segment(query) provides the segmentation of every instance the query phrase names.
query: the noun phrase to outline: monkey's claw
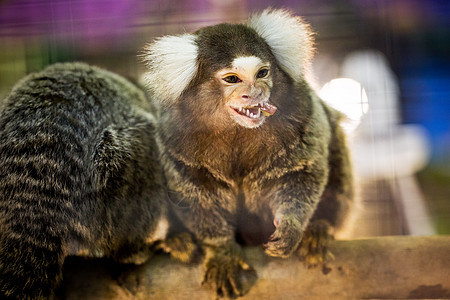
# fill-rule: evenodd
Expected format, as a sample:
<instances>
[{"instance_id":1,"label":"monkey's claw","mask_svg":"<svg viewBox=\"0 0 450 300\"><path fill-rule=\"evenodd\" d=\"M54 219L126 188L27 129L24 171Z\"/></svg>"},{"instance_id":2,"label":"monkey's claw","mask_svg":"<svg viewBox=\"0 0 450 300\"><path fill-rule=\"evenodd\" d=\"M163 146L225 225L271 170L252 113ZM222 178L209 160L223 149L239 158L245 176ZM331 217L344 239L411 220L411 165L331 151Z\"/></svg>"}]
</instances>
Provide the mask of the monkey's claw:
<instances>
[{"instance_id":1,"label":"monkey's claw","mask_svg":"<svg viewBox=\"0 0 450 300\"><path fill-rule=\"evenodd\" d=\"M248 292L255 282L257 278L255 270L249 265L237 254L218 250L206 263L206 270L202 284L216 290L217 298L236 298L244 295Z\"/></svg>"},{"instance_id":2,"label":"monkey's claw","mask_svg":"<svg viewBox=\"0 0 450 300\"><path fill-rule=\"evenodd\" d=\"M331 225L327 222L322 220L318 220L311 223L305 231L303 239L298 249L298 255L304 262L307 267L310 268L325 264L330 261L334 260L334 255L328 250L328 246L330 242L334 239L332 234L330 233L331 229Z\"/></svg>"},{"instance_id":3,"label":"monkey's claw","mask_svg":"<svg viewBox=\"0 0 450 300\"><path fill-rule=\"evenodd\" d=\"M287 222L282 222L277 228L273 234L269 238L269 240L264 246L266 254L276 257L287 257L291 255L297 248L302 238L302 233L300 229Z\"/></svg>"}]
</instances>

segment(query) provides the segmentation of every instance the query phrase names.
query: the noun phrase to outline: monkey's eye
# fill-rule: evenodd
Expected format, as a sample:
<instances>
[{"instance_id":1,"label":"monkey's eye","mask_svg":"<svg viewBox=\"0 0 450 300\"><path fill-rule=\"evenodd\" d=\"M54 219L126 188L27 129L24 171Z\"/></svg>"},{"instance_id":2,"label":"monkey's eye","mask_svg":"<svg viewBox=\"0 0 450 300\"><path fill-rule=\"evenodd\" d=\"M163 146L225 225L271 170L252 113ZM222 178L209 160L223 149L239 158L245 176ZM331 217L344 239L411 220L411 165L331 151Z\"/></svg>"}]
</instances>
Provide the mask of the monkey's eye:
<instances>
[{"instance_id":1,"label":"monkey's eye","mask_svg":"<svg viewBox=\"0 0 450 300\"><path fill-rule=\"evenodd\" d=\"M240 78L235 75L232 75L228 76L222 79L226 82L229 83L237 83L243 81Z\"/></svg>"},{"instance_id":2,"label":"monkey's eye","mask_svg":"<svg viewBox=\"0 0 450 300\"><path fill-rule=\"evenodd\" d=\"M263 78L267 76L269 72L269 69L265 68L264 68L260 70L259 70L256 77L259 78Z\"/></svg>"}]
</instances>

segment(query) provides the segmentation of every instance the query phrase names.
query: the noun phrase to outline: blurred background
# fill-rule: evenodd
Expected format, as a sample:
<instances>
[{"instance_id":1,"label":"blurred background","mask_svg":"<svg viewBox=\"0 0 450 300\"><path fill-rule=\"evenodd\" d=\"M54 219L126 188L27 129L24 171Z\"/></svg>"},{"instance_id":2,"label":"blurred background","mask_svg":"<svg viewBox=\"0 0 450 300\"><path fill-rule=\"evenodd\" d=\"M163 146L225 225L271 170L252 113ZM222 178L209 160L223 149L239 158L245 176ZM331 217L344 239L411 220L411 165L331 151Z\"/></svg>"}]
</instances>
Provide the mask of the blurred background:
<instances>
[{"instance_id":1,"label":"blurred background","mask_svg":"<svg viewBox=\"0 0 450 300\"><path fill-rule=\"evenodd\" d=\"M444 0L183 0L0 0L0 99L5 98L16 81L25 75L55 62L84 61L110 70L136 81L145 70L138 58L145 44L162 35L190 32L202 27L222 22L243 22L250 13L269 7L289 9L312 25L316 34L317 52L313 65L315 76L311 82L325 100L346 113L349 118L345 125L354 157L355 171L359 186L361 206L353 237L389 235L423 235L450 234L450 1Z\"/></svg>"}]
</instances>

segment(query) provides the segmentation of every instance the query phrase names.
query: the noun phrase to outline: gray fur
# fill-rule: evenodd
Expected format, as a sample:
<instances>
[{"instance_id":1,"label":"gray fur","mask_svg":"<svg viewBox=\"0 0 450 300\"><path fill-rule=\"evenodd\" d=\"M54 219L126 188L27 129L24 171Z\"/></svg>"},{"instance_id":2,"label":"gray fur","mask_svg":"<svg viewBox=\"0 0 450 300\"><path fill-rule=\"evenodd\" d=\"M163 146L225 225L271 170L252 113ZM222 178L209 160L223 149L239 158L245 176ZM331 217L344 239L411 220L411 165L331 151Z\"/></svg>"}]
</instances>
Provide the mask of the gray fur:
<instances>
[{"instance_id":1,"label":"gray fur","mask_svg":"<svg viewBox=\"0 0 450 300\"><path fill-rule=\"evenodd\" d=\"M308 237L301 245L310 261L326 259L326 242L330 231L342 228L353 204L352 174L344 135L339 125L340 114L328 107L316 96L305 79L308 67L306 61L312 42L311 35L300 20L285 12L269 12L252 19L251 24L222 24L203 28L194 33L197 46L196 70L193 78L182 85L186 87L182 93L171 98L161 87L174 79L159 76L170 72L158 72L158 82L148 82L156 97L153 102L158 109L157 139L173 209L187 228L203 241L207 248L204 283L215 289L219 296L235 297L245 294L256 276L254 271L245 261L237 242L245 244L263 244L268 255L286 258L296 251L304 235ZM230 116L222 80L215 75L221 70L230 68L235 58L255 56L270 65L271 87L269 101L279 109L257 128L246 128L236 123ZM148 65L156 56L158 68L165 68L164 60L172 50L158 40L149 46ZM262 30L260 24L269 24L257 18L270 18L271 25L280 30L284 27L299 24L289 29L290 38L287 42L297 45L283 45L283 40L275 38L276 32ZM295 57L289 55L297 48L304 51ZM173 65L174 59L170 57L170 69L176 69ZM150 69L146 76L151 78L154 71ZM187 57L181 52L180 57Z\"/></svg>"},{"instance_id":2,"label":"gray fur","mask_svg":"<svg viewBox=\"0 0 450 300\"><path fill-rule=\"evenodd\" d=\"M159 221L165 214L164 189L161 173L157 162L158 154L153 137L154 126L152 116L146 113L149 107L143 92L121 77L98 68L79 63L53 65L40 72L29 75L18 83L3 103L0 114L0 297L15 299L46 299L54 296L54 290L60 280L63 260L68 254L87 253L94 255L104 255L120 261L129 262L141 251L144 255L138 262L144 261L146 250Z\"/></svg>"}]
</instances>

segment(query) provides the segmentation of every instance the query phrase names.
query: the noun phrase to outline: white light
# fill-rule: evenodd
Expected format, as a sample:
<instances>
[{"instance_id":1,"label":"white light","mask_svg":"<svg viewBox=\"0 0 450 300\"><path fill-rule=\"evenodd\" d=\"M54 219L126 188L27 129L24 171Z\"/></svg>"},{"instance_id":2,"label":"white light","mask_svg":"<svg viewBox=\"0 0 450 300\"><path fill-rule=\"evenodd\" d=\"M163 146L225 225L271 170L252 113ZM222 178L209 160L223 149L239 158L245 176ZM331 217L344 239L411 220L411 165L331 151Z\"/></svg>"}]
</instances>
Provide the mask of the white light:
<instances>
[{"instance_id":1,"label":"white light","mask_svg":"<svg viewBox=\"0 0 450 300\"><path fill-rule=\"evenodd\" d=\"M346 115L347 119L342 122L342 126L347 133L352 133L360 123L362 116L369 110L368 98L366 92L359 82L348 78L338 78L332 80L324 85L319 92L319 96L330 106L338 110Z\"/></svg>"}]
</instances>

